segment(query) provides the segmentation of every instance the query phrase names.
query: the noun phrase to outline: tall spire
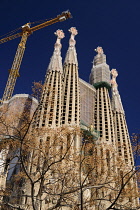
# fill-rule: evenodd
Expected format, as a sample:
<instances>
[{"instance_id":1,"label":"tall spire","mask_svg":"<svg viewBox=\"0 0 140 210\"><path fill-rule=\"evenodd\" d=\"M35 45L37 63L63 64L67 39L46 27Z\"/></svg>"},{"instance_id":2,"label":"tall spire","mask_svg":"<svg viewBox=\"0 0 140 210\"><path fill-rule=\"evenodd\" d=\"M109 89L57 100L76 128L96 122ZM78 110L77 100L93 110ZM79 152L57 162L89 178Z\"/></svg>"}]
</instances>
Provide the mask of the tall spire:
<instances>
[{"instance_id":1,"label":"tall spire","mask_svg":"<svg viewBox=\"0 0 140 210\"><path fill-rule=\"evenodd\" d=\"M62 30L58 29L54 34L58 37L57 38L56 42L54 46L54 51L50 61L50 63L47 70L47 74L50 71L54 70L56 71L60 71L62 74L63 70L62 63L61 50L62 46L61 43L61 39L64 38L64 34Z\"/></svg>"},{"instance_id":2,"label":"tall spire","mask_svg":"<svg viewBox=\"0 0 140 210\"><path fill-rule=\"evenodd\" d=\"M120 95L118 90L118 86L116 80L117 75L118 77L118 71L117 73L116 69L112 69L111 72L112 78L111 82L112 86L112 105L113 111L118 111L116 112L123 113L124 115L124 110L122 104Z\"/></svg>"},{"instance_id":3,"label":"tall spire","mask_svg":"<svg viewBox=\"0 0 140 210\"><path fill-rule=\"evenodd\" d=\"M50 61L47 71L44 86L41 98L40 106L36 117L37 126L40 127L46 127L50 126L53 127L60 126L61 122L62 106L61 108L62 102L62 72L63 74L62 67L61 48L62 47L60 41L63 37L64 39L64 34L62 30L58 30L54 33L58 37L54 46L54 50L53 55Z\"/></svg>"},{"instance_id":4,"label":"tall spire","mask_svg":"<svg viewBox=\"0 0 140 210\"><path fill-rule=\"evenodd\" d=\"M127 123L126 122L124 110L122 104L120 95L118 91L118 86L116 80L117 75L118 77L118 73L115 68L111 70L112 78L111 82L112 86L112 106L114 117L115 129L116 137L118 148L118 155L124 160L126 164L128 164L133 167L134 161L133 163L133 158L131 146L129 135L127 127Z\"/></svg>"},{"instance_id":5,"label":"tall spire","mask_svg":"<svg viewBox=\"0 0 140 210\"><path fill-rule=\"evenodd\" d=\"M111 82L112 86L112 106L114 118L115 132L116 138L116 142L118 153L117 152L118 158L118 159L120 162L120 167L118 163L118 167L121 172L122 170L122 174L125 173L127 174L129 170L129 172L134 169L134 160L132 150L131 143L128 130L124 112L122 104L120 95L118 91L118 86L116 80L117 75L118 77L118 73L115 68L111 70L112 78ZM130 195L132 202L131 200L132 205L137 206L138 204L138 199L136 195L137 193L137 184L135 180L136 179L135 174L129 183L129 189L131 189L131 193ZM125 193L124 195L124 201L127 202L129 198L125 197ZM124 167L123 169L122 167L122 162Z\"/></svg>"},{"instance_id":6,"label":"tall spire","mask_svg":"<svg viewBox=\"0 0 140 210\"><path fill-rule=\"evenodd\" d=\"M66 56L64 64L64 76L63 95L63 112L62 123L64 124L79 125L80 119L80 110L79 91L79 85L78 66L77 57L76 53L75 46L76 41L74 39L75 35L79 34L78 33L75 27L73 27L68 31L72 34L71 35L69 43L69 47Z\"/></svg>"},{"instance_id":7,"label":"tall spire","mask_svg":"<svg viewBox=\"0 0 140 210\"><path fill-rule=\"evenodd\" d=\"M71 34L71 36L69 42L69 46L66 56L64 63L65 64L74 64L78 65L77 56L76 50L75 47L76 42L74 38L75 38L75 37L78 33L78 32L75 27L71 27L69 30L69 31Z\"/></svg>"},{"instance_id":8,"label":"tall spire","mask_svg":"<svg viewBox=\"0 0 140 210\"><path fill-rule=\"evenodd\" d=\"M97 47L96 51L97 53L98 54L94 57L92 71L91 69L90 81L92 85L94 85L97 90L96 91L95 111L95 129L99 131L100 131L100 138L102 142L110 142L111 144L114 143L115 145L115 137L113 120L113 116L110 98L108 89L110 88L110 71L109 67L106 63L106 57L103 51L102 47Z\"/></svg>"}]
</instances>

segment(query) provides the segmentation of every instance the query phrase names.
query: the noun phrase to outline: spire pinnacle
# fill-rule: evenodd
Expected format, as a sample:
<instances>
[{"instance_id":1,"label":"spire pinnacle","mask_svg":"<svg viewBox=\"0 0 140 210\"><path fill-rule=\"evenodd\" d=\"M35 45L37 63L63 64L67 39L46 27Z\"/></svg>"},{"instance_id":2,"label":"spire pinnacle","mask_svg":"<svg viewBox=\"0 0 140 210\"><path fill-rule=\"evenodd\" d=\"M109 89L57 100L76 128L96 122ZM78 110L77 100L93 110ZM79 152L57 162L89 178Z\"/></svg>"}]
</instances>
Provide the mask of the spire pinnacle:
<instances>
[{"instance_id":1,"label":"spire pinnacle","mask_svg":"<svg viewBox=\"0 0 140 210\"><path fill-rule=\"evenodd\" d=\"M103 48L99 46L94 50L98 53L97 54L94 58L94 64L95 66L99 64L106 63L106 56L103 51Z\"/></svg>"},{"instance_id":2,"label":"spire pinnacle","mask_svg":"<svg viewBox=\"0 0 140 210\"><path fill-rule=\"evenodd\" d=\"M54 46L56 52L57 50L59 53L62 47L60 40L61 42L61 38L62 40L65 36L62 30L58 29L54 34L58 37L57 38L56 42Z\"/></svg>"},{"instance_id":3,"label":"spire pinnacle","mask_svg":"<svg viewBox=\"0 0 140 210\"><path fill-rule=\"evenodd\" d=\"M93 63L93 65L90 76L90 83L96 88L102 87L106 87L106 88L110 89L111 85L110 87L110 71L109 67L106 62L106 56L103 51L103 48L99 46L94 50L97 52L96 56L94 56Z\"/></svg>"},{"instance_id":4,"label":"spire pinnacle","mask_svg":"<svg viewBox=\"0 0 140 210\"><path fill-rule=\"evenodd\" d=\"M103 53L103 48L98 46L95 50L98 54L99 56L99 54L103 54L104 52Z\"/></svg>"},{"instance_id":5,"label":"spire pinnacle","mask_svg":"<svg viewBox=\"0 0 140 210\"><path fill-rule=\"evenodd\" d=\"M116 69L112 69L111 71L112 79L111 81L112 87L117 87L118 85L116 81L116 77L118 76L118 73Z\"/></svg>"},{"instance_id":6,"label":"spire pinnacle","mask_svg":"<svg viewBox=\"0 0 140 210\"><path fill-rule=\"evenodd\" d=\"M62 30L58 29L54 34L58 37L57 38L56 42L54 46L54 51L50 61L50 63L48 67L47 72L49 72L53 70L54 71L58 71L62 72L63 71L62 68L62 64L61 49L62 47L61 42L61 38L62 40L65 36Z\"/></svg>"},{"instance_id":7,"label":"spire pinnacle","mask_svg":"<svg viewBox=\"0 0 140 210\"><path fill-rule=\"evenodd\" d=\"M118 85L116 81L116 77L118 76L118 73L116 69L112 69L111 72L112 78L111 82L112 88L112 102L113 110L119 112L119 113L123 113L124 115L124 110L122 104L120 95L118 89Z\"/></svg>"},{"instance_id":8,"label":"spire pinnacle","mask_svg":"<svg viewBox=\"0 0 140 210\"><path fill-rule=\"evenodd\" d=\"M75 37L78 33L77 29L75 27L71 27L68 31L72 34L71 35L69 42L69 46L71 47L74 47L76 43L75 38L74 40Z\"/></svg>"},{"instance_id":9,"label":"spire pinnacle","mask_svg":"<svg viewBox=\"0 0 140 210\"><path fill-rule=\"evenodd\" d=\"M75 47L76 41L75 42L75 37L78 33L77 29L75 27L71 27L69 30L69 31L71 34L71 36L69 42L69 47L66 55L65 62L63 63L68 64L74 64L78 65L77 56Z\"/></svg>"}]
</instances>

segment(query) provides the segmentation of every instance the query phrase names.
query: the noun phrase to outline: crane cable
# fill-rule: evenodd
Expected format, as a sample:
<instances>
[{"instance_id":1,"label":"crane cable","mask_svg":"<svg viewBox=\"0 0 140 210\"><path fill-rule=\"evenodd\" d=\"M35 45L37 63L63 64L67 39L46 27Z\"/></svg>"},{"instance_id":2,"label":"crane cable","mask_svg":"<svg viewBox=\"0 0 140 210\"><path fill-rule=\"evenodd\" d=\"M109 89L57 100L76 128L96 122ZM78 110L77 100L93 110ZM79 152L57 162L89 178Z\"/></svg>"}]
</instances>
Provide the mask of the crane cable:
<instances>
[{"instance_id":1,"label":"crane cable","mask_svg":"<svg viewBox=\"0 0 140 210\"><path fill-rule=\"evenodd\" d=\"M0 36L0 38L5 37L6 37L10 36L22 28L20 27L16 29L5 34Z\"/></svg>"},{"instance_id":2,"label":"crane cable","mask_svg":"<svg viewBox=\"0 0 140 210\"><path fill-rule=\"evenodd\" d=\"M46 19L33 22L30 22L30 24L42 23L50 20L54 18L49 18L51 19Z\"/></svg>"}]
</instances>

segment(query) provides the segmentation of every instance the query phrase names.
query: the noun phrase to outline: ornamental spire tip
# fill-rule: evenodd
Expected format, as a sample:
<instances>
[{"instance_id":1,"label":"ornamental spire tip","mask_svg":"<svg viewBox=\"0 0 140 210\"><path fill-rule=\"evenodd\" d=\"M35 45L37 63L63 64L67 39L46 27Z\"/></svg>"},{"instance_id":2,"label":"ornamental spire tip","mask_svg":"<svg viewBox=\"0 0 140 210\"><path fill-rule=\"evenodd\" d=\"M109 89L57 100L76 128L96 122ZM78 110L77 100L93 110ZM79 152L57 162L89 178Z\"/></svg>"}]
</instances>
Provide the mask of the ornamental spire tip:
<instances>
[{"instance_id":1,"label":"ornamental spire tip","mask_svg":"<svg viewBox=\"0 0 140 210\"><path fill-rule=\"evenodd\" d=\"M76 64L78 66L77 56L75 47L76 41L75 42L75 37L78 33L77 29L74 27L72 27L68 30L71 34L69 41L69 46L66 56L64 63L67 64Z\"/></svg>"},{"instance_id":2,"label":"ornamental spire tip","mask_svg":"<svg viewBox=\"0 0 140 210\"><path fill-rule=\"evenodd\" d=\"M54 46L54 51L49 64L47 71L47 73L51 71L57 71L62 72L62 64L61 51L61 47L62 47L61 43L61 39L65 37L65 36L62 30L59 29L54 33L57 37L57 39Z\"/></svg>"},{"instance_id":3,"label":"ornamental spire tip","mask_svg":"<svg viewBox=\"0 0 140 210\"><path fill-rule=\"evenodd\" d=\"M76 34L77 36L78 32L76 28L77 27L71 27L68 31L75 36Z\"/></svg>"},{"instance_id":4,"label":"ornamental spire tip","mask_svg":"<svg viewBox=\"0 0 140 210\"><path fill-rule=\"evenodd\" d=\"M103 53L103 48L99 46L94 50L99 54L103 54L104 52Z\"/></svg>"},{"instance_id":5,"label":"ornamental spire tip","mask_svg":"<svg viewBox=\"0 0 140 210\"><path fill-rule=\"evenodd\" d=\"M118 89L118 85L116 81L116 77L118 76L118 73L116 69L112 69L111 72L112 77L111 81L112 87L112 104L113 110L118 112L119 113L123 113L124 115L124 110L122 104L120 95Z\"/></svg>"},{"instance_id":6,"label":"ornamental spire tip","mask_svg":"<svg viewBox=\"0 0 140 210\"><path fill-rule=\"evenodd\" d=\"M64 38L65 36L63 30L58 29L54 34L58 37L57 38L55 45L54 44L55 50L60 50L62 46L60 40Z\"/></svg>"},{"instance_id":7,"label":"ornamental spire tip","mask_svg":"<svg viewBox=\"0 0 140 210\"><path fill-rule=\"evenodd\" d=\"M74 27L72 27L68 30L71 34L71 38L70 36L69 45L72 46L70 47L75 46L76 42L74 38L75 38L75 37L78 33L77 29Z\"/></svg>"},{"instance_id":8,"label":"ornamental spire tip","mask_svg":"<svg viewBox=\"0 0 140 210\"><path fill-rule=\"evenodd\" d=\"M61 39L65 37L63 30L58 29L54 34L56 35L58 39Z\"/></svg>"},{"instance_id":9,"label":"ornamental spire tip","mask_svg":"<svg viewBox=\"0 0 140 210\"><path fill-rule=\"evenodd\" d=\"M94 62L93 60L94 66L97 66L99 64L105 64L106 62L106 56L103 51L103 48L99 46L94 50L98 53L97 54L94 58Z\"/></svg>"},{"instance_id":10,"label":"ornamental spire tip","mask_svg":"<svg viewBox=\"0 0 140 210\"><path fill-rule=\"evenodd\" d=\"M112 86L118 86L116 80L117 75L118 77L118 73L116 69L112 69L111 72L112 78L111 82Z\"/></svg>"}]
</instances>

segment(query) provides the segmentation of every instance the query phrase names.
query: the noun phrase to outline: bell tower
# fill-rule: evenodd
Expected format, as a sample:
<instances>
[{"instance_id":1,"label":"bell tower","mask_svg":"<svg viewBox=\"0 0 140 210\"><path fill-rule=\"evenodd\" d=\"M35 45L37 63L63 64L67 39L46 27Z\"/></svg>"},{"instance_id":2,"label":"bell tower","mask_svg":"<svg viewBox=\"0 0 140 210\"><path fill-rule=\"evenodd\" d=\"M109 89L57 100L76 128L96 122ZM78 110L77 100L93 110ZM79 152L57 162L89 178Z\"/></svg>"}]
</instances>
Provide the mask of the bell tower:
<instances>
[{"instance_id":1,"label":"bell tower","mask_svg":"<svg viewBox=\"0 0 140 210\"><path fill-rule=\"evenodd\" d=\"M43 127L49 127L47 126L54 128L60 126L61 122L62 112L62 81L63 71L61 53L61 47L62 47L61 43L61 39L64 38L64 34L62 30L58 30L54 33L57 37L57 39L54 47L54 51L49 64L46 74L46 76L44 84L43 91L39 108L36 118L36 126L40 128Z\"/></svg>"},{"instance_id":2,"label":"bell tower","mask_svg":"<svg viewBox=\"0 0 140 210\"><path fill-rule=\"evenodd\" d=\"M71 27L69 31L71 34L71 36L69 42L69 47L67 52L66 55L64 63L64 76L63 95L63 109L62 124L69 125L79 125L80 121L80 108L79 83L78 68L78 64L76 51L75 46L76 42L74 38L78 33L75 27Z\"/></svg>"},{"instance_id":3,"label":"bell tower","mask_svg":"<svg viewBox=\"0 0 140 210\"><path fill-rule=\"evenodd\" d=\"M96 88L96 92L95 111L95 121L94 123L95 129L99 131L100 133L100 140L104 142L109 142L114 144L115 142L115 137L113 120L113 116L110 98L109 93L110 87L111 89L110 82L110 71L109 67L106 62L106 56L103 51L102 47L97 47L97 49L95 50L97 53L98 54L94 57L93 64L93 65L90 76L90 83Z\"/></svg>"}]
</instances>

